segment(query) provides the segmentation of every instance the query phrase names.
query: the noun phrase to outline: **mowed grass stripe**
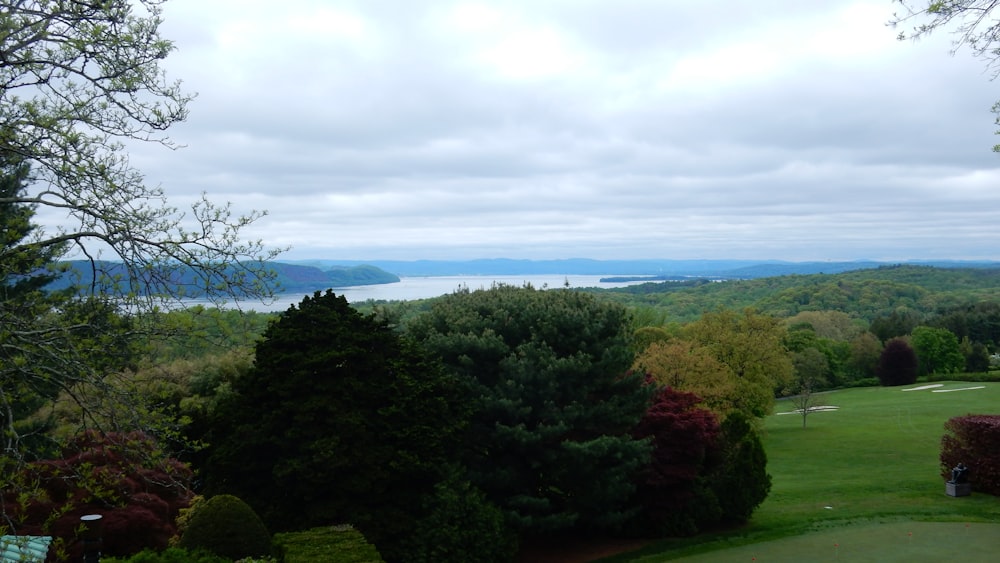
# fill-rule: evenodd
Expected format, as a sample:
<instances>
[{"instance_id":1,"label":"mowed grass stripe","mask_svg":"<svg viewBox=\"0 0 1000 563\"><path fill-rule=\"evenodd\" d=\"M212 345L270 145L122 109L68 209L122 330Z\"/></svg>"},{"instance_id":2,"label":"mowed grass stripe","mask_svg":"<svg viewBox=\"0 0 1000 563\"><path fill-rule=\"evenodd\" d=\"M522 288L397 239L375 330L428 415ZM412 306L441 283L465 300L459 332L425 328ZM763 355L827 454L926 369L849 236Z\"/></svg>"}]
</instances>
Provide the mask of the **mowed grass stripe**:
<instances>
[{"instance_id":1,"label":"mowed grass stripe","mask_svg":"<svg viewBox=\"0 0 1000 563\"><path fill-rule=\"evenodd\" d=\"M707 553L682 559L683 563L774 562L830 561L885 563L950 562L981 563L997 561L999 524L973 523L950 523L904 522L851 526Z\"/></svg>"},{"instance_id":2,"label":"mowed grass stripe","mask_svg":"<svg viewBox=\"0 0 1000 563\"><path fill-rule=\"evenodd\" d=\"M763 437L773 482L772 492L748 525L738 530L695 538L664 540L633 554L612 560L663 561L700 553L835 530L901 522L1000 522L1000 498L981 494L958 498L947 497L939 466L940 442L948 418L968 414L1000 414L1000 383L941 382L943 386L904 392L911 387L849 389L821 394L822 403L839 407L836 411L816 412L808 415L805 429L800 415L770 416L765 423ZM778 401L776 413L795 410L790 401ZM941 393L932 391L975 387L983 389ZM1000 554L1000 539L996 539L995 549Z\"/></svg>"}]
</instances>

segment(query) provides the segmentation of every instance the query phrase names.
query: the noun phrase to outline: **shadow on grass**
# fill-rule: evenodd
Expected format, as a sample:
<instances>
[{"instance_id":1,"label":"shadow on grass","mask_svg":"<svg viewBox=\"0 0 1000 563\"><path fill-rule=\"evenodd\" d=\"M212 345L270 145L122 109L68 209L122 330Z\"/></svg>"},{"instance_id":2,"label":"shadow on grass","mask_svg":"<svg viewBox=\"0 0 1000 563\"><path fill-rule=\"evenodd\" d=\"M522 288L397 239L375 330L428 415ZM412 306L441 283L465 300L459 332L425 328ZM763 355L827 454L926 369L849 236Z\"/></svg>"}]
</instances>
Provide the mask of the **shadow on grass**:
<instances>
[{"instance_id":1,"label":"shadow on grass","mask_svg":"<svg viewBox=\"0 0 1000 563\"><path fill-rule=\"evenodd\" d=\"M600 560L604 562L640 562L681 561L687 563L743 562L826 561L879 562L996 561L1000 547L1000 524L989 523L925 522L890 521L886 522L861 521L837 526L827 521L828 528L795 536L769 540L759 537L728 538L687 548L680 546L673 552L663 541L643 550Z\"/></svg>"}]
</instances>

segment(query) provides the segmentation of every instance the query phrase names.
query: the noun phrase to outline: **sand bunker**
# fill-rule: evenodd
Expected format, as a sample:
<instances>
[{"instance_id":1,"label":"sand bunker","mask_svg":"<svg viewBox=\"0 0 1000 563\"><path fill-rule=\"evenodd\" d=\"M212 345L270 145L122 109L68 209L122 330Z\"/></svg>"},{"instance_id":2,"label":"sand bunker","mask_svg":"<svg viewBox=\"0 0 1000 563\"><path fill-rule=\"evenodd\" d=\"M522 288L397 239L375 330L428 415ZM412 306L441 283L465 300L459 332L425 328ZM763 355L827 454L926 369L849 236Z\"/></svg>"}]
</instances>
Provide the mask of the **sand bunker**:
<instances>
[{"instance_id":1,"label":"sand bunker","mask_svg":"<svg viewBox=\"0 0 1000 563\"><path fill-rule=\"evenodd\" d=\"M838 406L827 405L823 406L819 406L809 407L808 410L810 413L815 412L829 412L838 410L840 408ZM798 414L803 414L803 409L797 409L793 411L775 413L779 415Z\"/></svg>"},{"instance_id":2,"label":"sand bunker","mask_svg":"<svg viewBox=\"0 0 1000 563\"><path fill-rule=\"evenodd\" d=\"M961 391L973 390L980 389L984 389L986 386L973 386L975 387L970 387L951 389L938 389L931 392L938 393L950 392Z\"/></svg>"},{"instance_id":3,"label":"sand bunker","mask_svg":"<svg viewBox=\"0 0 1000 563\"><path fill-rule=\"evenodd\" d=\"M915 391L931 389L941 387L943 387L943 384L929 384L931 385L926 385L912 388L902 389L902 391Z\"/></svg>"}]
</instances>

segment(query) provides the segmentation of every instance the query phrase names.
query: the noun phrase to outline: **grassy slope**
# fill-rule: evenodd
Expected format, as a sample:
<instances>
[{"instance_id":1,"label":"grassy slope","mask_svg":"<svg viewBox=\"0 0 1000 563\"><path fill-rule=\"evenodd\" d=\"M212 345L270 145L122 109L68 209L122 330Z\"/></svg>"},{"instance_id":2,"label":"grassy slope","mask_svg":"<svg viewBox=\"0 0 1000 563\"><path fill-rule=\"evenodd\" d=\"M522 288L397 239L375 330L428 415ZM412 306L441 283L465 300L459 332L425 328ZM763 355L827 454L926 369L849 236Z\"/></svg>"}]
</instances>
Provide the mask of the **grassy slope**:
<instances>
[{"instance_id":1,"label":"grassy slope","mask_svg":"<svg viewBox=\"0 0 1000 563\"><path fill-rule=\"evenodd\" d=\"M939 445L944 423L949 417L972 413L996 413L1000 404L1000 383L947 382L941 389L986 385L986 389L941 393L929 390L905 392L900 388L862 388L824 394L824 403L841 407L837 412L811 414L804 430L799 415L773 416L767 419L765 441L773 483L771 494L746 527L737 531L691 539L661 541L639 552L613 560L661 561L684 555L872 522L916 521L1000 522L1000 498L978 494L957 499L946 496L938 462ZM778 412L792 410L791 404L779 401Z\"/></svg>"}]
</instances>

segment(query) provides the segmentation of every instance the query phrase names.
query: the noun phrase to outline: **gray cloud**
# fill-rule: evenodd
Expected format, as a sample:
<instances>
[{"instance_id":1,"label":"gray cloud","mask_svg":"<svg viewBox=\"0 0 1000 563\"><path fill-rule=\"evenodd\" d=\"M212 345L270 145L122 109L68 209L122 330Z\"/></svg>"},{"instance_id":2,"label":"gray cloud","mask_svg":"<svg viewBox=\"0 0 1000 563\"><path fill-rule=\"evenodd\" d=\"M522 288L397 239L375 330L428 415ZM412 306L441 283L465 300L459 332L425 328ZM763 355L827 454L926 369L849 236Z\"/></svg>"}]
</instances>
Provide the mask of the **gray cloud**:
<instances>
[{"instance_id":1,"label":"gray cloud","mask_svg":"<svg viewBox=\"0 0 1000 563\"><path fill-rule=\"evenodd\" d=\"M179 48L165 66L198 94L190 120L171 134L188 148L170 153L153 147L133 147L134 161L179 204L203 190L242 209L267 208L271 213L249 233L275 245L293 245L289 257L368 258L710 258L850 259L997 258L995 217L1000 205L991 108L997 89L969 55L949 56L946 34L917 44L896 42L886 22L894 6L881 0L816 3L772 0L752 3L566 0L492 2L314 1L261 2L170 0L163 31Z\"/></svg>"}]
</instances>

